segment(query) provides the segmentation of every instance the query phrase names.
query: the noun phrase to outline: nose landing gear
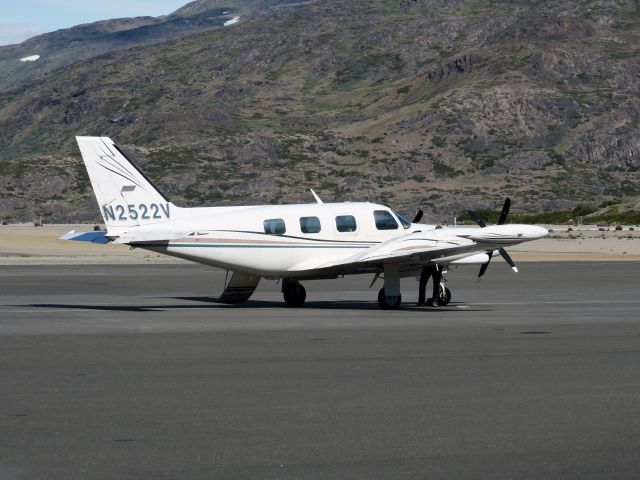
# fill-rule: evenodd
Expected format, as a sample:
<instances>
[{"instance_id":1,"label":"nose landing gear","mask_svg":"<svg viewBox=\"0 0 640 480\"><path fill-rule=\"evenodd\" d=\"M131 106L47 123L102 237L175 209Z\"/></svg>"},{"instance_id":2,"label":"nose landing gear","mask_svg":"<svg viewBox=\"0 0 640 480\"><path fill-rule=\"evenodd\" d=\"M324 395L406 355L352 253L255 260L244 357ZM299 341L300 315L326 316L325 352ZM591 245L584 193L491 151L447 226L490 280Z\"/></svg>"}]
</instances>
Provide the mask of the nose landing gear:
<instances>
[{"instance_id":1,"label":"nose landing gear","mask_svg":"<svg viewBox=\"0 0 640 480\"><path fill-rule=\"evenodd\" d=\"M438 299L438 304L442 306L447 305L450 303L451 299L451 292L448 288L441 284Z\"/></svg>"},{"instance_id":2,"label":"nose landing gear","mask_svg":"<svg viewBox=\"0 0 640 480\"><path fill-rule=\"evenodd\" d=\"M444 306L449 304L451 300L452 295L450 290L446 286L446 280L444 274L446 273L446 269L442 274L441 280L439 286L438 305Z\"/></svg>"}]
</instances>

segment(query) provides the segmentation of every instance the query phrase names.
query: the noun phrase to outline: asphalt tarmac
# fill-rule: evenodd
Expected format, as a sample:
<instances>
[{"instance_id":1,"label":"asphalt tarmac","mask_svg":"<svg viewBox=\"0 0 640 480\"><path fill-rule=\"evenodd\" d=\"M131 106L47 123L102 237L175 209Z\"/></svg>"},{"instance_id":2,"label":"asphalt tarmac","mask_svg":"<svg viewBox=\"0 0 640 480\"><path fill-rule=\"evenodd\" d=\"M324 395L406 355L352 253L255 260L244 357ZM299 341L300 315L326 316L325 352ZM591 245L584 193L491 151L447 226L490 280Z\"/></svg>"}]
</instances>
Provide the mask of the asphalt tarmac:
<instances>
[{"instance_id":1,"label":"asphalt tarmac","mask_svg":"<svg viewBox=\"0 0 640 480\"><path fill-rule=\"evenodd\" d=\"M454 303L444 308L414 308L417 282L411 278L403 282L404 304L400 311L379 311L369 276L306 283L308 303L304 309L285 308L276 282L262 282L252 301L241 307L216 305L212 300L223 286L224 273L199 266L61 266L0 267L0 479L265 479L480 478L553 479L640 478L640 263L524 263L518 276L496 261L480 284L475 283L476 268L461 268L448 275Z\"/></svg>"}]
</instances>

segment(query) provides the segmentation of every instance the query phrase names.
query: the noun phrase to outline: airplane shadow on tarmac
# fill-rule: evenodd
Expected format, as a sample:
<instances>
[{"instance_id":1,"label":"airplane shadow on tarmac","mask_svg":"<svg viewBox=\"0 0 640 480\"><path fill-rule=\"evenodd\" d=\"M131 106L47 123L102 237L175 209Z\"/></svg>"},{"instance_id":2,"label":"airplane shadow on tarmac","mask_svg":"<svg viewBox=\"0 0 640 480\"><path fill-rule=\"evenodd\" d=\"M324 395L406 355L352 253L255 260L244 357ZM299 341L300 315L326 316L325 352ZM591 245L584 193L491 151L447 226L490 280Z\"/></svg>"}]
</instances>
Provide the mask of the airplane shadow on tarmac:
<instances>
[{"instance_id":1,"label":"airplane shadow on tarmac","mask_svg":"<svg viewBox=\"0 0 640 480\"><path fill-rule=\"evenodd\" d=\"M197 302L196 304L158 304L136 305L112 305L45 303L18 305L14 307L67 309L72 310L86 310L134 312L154 312L170 310L217 309L254 309L258 308L289 309L283 302L271 301L251 300L241 304L220 304L212 297L201 296L199 297L158 297L170 299ZM304 310L316 309L321 310L380 310L377 302L363 301L329 301L310 301L305 303ZM399 308L396 312L411 312L420 311L429 312L484 311L488 308L472 308L462 303L457 303L435 308L431 307L416 307L408 303Z\"/></svg>"},{"instance_id":2,"label":"airplane shadow on tarmac","mask_svg":"<svg viewBox=\"0 0 640 480\"><path fill-rule=\"evenodd\" d=\"M339 300L327 300L323 301L307 301L302 308L307 309L325 309L332 310L339 309L362 310L380 310L377 302L373 301ZM281 301L270 301L250 300L244 303L232 305L218 304L216 298L204 296L186 296L182 297L170 297L179 300L184 300L209 303L220 308L283 308L290 309ZM420 307L414 306L410 301L405 304L402 304L398 311L458 311L462 309L470 311L482 311L487 309L473 308L462 302L452 302L449 306L431 307L426 306Z\"/></svg>"}]
</instances>

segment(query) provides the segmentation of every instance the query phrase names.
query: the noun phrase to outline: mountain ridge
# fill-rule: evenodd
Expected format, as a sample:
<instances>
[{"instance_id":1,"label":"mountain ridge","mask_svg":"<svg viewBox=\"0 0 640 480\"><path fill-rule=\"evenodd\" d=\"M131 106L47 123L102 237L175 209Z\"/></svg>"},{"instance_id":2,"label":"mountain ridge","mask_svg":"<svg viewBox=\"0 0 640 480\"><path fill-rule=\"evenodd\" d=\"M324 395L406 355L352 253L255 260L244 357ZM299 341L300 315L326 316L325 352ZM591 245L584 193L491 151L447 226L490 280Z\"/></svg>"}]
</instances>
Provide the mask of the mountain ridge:
<instances>
[{"instance_id":1,"label":"mountain ridge","mask_svg":"<svg viewBox=\"0 0 640 480\"><path fill-rule=\"evenodd\" d=\"M0 170L0 206L8 218L43 211L52 219L87 219L96 214L72 139L75 134L108 135L119 141L170 196L187 205L309 201L309 187L332 200L367 199L392 203L406 211L423 206L434 217L459 213L471 205L492 209L507 194L523 212L571 208L584 203L599 204L608 199L632 197L640 193L640 138L637 127L640 103L636 98L640 69L639 14L633 1L558 2L493 2L475 1L317 2L250 18L228 29L206 31L154 45L113 52L52 71L48 76L0 90Z\"/></svg>"},{"instance_id":2,"label":"mountain ridge","mask_svg":"<svg viewBox=\"0 0 640 480\"><path fill-rule=\"evenodd\" d=\"M145 16L105 20L77 25L76 26L42 34L14 45L0 46L0 87L7 87L19 82L83 60L87 60L101 55L143 46L161 43L200 32L221 28L238 13L251 19L271 14L271 7L286 3L281 0L257 0L237 1L200 0L190 3L167 15L155 17ZM18 63L18 59L33 55L40 55L38 62Z\"/></svg>"}]
</instances>

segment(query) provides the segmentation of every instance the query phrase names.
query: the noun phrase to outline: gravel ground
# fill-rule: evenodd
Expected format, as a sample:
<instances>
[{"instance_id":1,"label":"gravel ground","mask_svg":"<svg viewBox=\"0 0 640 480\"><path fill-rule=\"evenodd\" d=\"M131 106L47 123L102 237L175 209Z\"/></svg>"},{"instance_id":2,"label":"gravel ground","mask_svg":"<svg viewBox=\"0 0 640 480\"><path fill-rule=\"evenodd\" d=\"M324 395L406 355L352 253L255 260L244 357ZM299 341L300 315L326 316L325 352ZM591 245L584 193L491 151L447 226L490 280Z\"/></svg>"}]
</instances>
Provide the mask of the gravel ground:
<instances>
[{"instance_id":1,"label":"gravel ground","mask_svg":"<svg viewBox=\"0 0 640 480\"><path fill-rule=\"evenodd\" d=\"M189 263L182 260L137 249L133 250L121 245L95 245L83 242L66 242L57 240L60 236L71 230L84 231L92 229L90 225L54 225L35 228L31 226L0 226L0 265L57 264L153 264L157 263L168 264ZM599 231L596 226L573 227L571 232L567 226L547 226L551 230L548 238L510 248L514 261L640 261L640 231L629 231L627 227L621 231Z\"/></svg>"}]
</instances>

